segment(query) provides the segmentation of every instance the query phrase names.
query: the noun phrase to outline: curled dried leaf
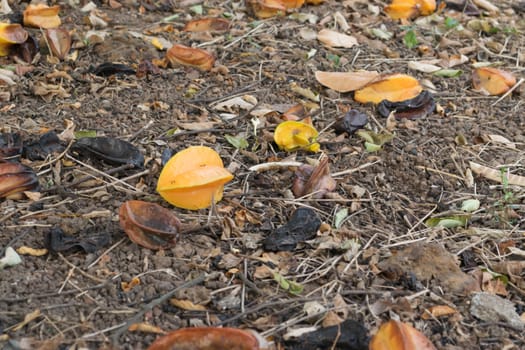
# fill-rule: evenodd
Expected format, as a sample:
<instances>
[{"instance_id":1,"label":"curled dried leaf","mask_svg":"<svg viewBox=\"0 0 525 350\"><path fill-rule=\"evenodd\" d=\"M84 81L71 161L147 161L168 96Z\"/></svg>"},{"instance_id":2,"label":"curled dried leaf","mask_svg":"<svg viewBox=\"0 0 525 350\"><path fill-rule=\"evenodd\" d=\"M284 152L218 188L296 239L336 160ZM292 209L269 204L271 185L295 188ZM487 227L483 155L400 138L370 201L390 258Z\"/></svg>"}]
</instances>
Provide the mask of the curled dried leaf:
<instances>
[{"instance_id":1,"label":"curled dried leaf","mask_svg":"<svg viewBox=\"0 0 525 350\"><path fill-rule=\"evenodd\" d=\"M15 45L12 47L10 52L11 56L16 57L27 63L32 63L34 59L39 52L40 48L38 41L33 35L29 34L27 38L23 43Z\"/></svg>"},{"instance_id":2,"label":"curled dried leaf","mask_svg":"<svg viewBox=\"0 0 525 350\"><path fill-rule=\"evenodd\" d=\"M391 102L387 100L383 100L377 107L377 110L382 117L388 117L392 111L396 119L416 119L424 117L432 113L435 108L435 102L431 93L425 90L413 99L397 102Z\"/></svg>"},{"instance_id":3,"label":"curled dried leaf","mask_svg":"<svg viewBox=\"0 0 525 350\"><path fill-rule=\"evenodd\" d=\"M411 326L405 323L393 320L391 320L382 325L376 335L371 340L369 346L369 350L437 350L426 336Z\"/></svg>"},{"instance_id":4,"label":"curled dried leaf","mask_svg":"<svg viewBox=\"0 0 525 350\"><path fill-rule=\"evenodd\" d=\"M334 124L334 129L337 134L340 134L345 132L350 135L354 133L358 130L363 128L368 122L368 116L364 113L360 111L355 109L351 109L342 117L337 120Z\"/></svg>"},{"instance_id":5,"label":"curled dried leaf","mask_svg":"<svg viewBox=\"0 0 525 350\"><path fill-rule=\"evenodd\" d=\"M394 74L386 76L379 80L375 80L363 88L356 91L354 96L355 100L361 103L372 103L377 104L384 100L387 100L393 102L397 102L411 99L417 96L422 91L422 87L417 80L411 76L403 74Z\"/></svg>"},{"instance_id":6,"label":"curled dried leaf","mask_svg":"<svg viewBox=\"0 0 525 350\"><path fill-rule=\"evenodd\" d=\"M317 35L317 39L324 44L329 47L335 47L350 48L358 44L358 42L356 38L352 36L332 30L328 29L322 29Z\"/></svg>"},{"instance_id":7,"label":"curled dried leaf","mask_svg":"<svg viewBox=\"0 0 525 350\"><path fill-rule=\"evenodd\" d=\"M301 197L312 193L312 198L317 199L323 198L326 194L336 190L336 181L331 177L329 165L328 157L324 157L316 167L306 164L299 167L295 173L296 177L293 183L292 191L295 197Z\"/></svg>"},{"instance_id":8,"label":"curled dried leaf","mask_svg":"<svg viewBox=\"0 0 525 350\"><path fill-rule=\"evenodd\" d=\"M274 135L274 140L279 147L280 148L287 151L294 151L300 149L307 150L313 152L318 152L321 146L316 141L319 132L311 125L297 121L286 121L279 124L275 130Z\"/></svg>"},{"instance_id":9,"label":"curled dried leaf","mask_svg":"<svg viewBox=\"0 0 525 350\"><path fill-rule=\"evenodd\" d=\"M130 200L122 204L119 211L119 215L120 225L132 241L144 247L155 250L167 248L174 245L180 231L181 224L178 218L169 210L157 204L134 200Z\"/></svg>"},{"instance_id":10,"label":"curled dried leaf","mask_svg":"<svg viewBox=\"0 0 525 350\"><path fill-rule=\"evenodd\" d=\"M511 73L500 69L489 67L484 67L478 68L473 72L472 78L474 90L475 89L482 92L488 95L501 95L505 93L516 84L516 80L515 76Z\"/></svg>"},{"instance_id":11,"label":"curled dried leaf","mask_svg":"<svg viewBox=\"0 0 525 350\"><path fill-rule=\"evenodd\" d=\"M45 30L44 34L45 34L47 44L49 45L49 48L53 54L61 60L63 60L68 54L71 47L71 35L67 30L58 28L50 28Z\"/></svg>"},{"instance_id":12,"label":"curled dried leaf","mask_svg":"<svg viewBox=\"0 0 525 350\"><path fill-rule=\"evenodd\" d=\"M211 54L206 51L201 49L188 47L183 45L175 45L167 51L166 57L169 61L172 66L178 64L187 66L191 66L199 69L203 71L207 71L211 69L214 65L215 59Z\"/></svg>"},{"instance_id":13,"label":"curled dried leaf","mask_svg":"<svg viewBox=\"0 0 525 350\"><path fill-rule=\"evenodd\" d=\"M25 26L39 28L55 28L60 27L61 21L58 15L60 9L59 5L52 6L50 7L42 3L33 5L31 4L27 6L23 13L23 22Z\"/></svg>"},{"instance_id":14,"label":"curled dried leaf","mask_svg":"<svg viewBox=\"0 0 525 350\"><path fill-rule=\"evenodd\" d=\"M168 202L177 207L193 210L203 209L209 207L212 203L212 201L216 203L222 199L224 185L232 179L233 175L224 168L222 160L217 152L208 147L202 146L192 146L174 155L166 164L160 174L157 186L157 192Z\"/></svg>"},{"instance_id":15,"label":"curled dried leaf","mask_svg":"<svg viewBox=\"0 0 525 350\"><path fill-rule=\"evenodd\" d=\"M255 16L261 19L269 18L279 16L283 16L286 12L286 8L281 0L250 0L251 7Z\"/></svg>"},{"instance_id":16,"label":"curled dried leaf","mask_svg":"<svg viewBox=\"0 0 525 350\"><path fill-rule=\"evenodd\" d=\"M221 32L226 31L230 28L230 23L228 20L220 18L203 18L201 19L197 19L189 21L185 26L183 30L189 32L201 32L205 31L214 32Z\"/></svg>"},{"instance_id":17,"label":"curled dried leaf","mask_svg":"<svg viewBox=\"0 0 525 350\"><path fill-rule=\"evenodd\" d=\"M233 328L201 327L203 328L185 328L174 331L156 340L147 350L184 350L188 349L199 350L230 350L234 349L243 350L257 350L260 348L258 339L254 335L249 332Z\"/></svg>"},{"instance_id":18,"label":"curled dried leaf","mask_svg":"<svg viewBox=\"0 0 525 350\"><path fill-rule=\"evenodd\" d=\"M357 90L364 87L378 77L379 74L375 71L366 71L344 72L331 72L315 71L315 77L320 84L338 92L348 92Z\"/></svg>"},{"instance_id":19,"label":"curled dried leaf","mask_svg":"<svg viewBox=\"0 0 525 350\"><path fill-rule=\"evenodd\" d=\"M35 172L29 167L18 163L10 162L0 162L0 198L19 198L23 191L35 191L39 188L38 178Z\"/></svg>"},{"instance_id":20,"label":"curled dried leaf","mask_svg":"<svg viewBox=\"0 0 525 350\"><path fill-rule=\"evenodd\" d=\"M20 24L0 23L0 56L5 56L9 54L10 47L15 44L20 44L26 41L28 37L28 33Z\"/></svg>"}]
</instances>

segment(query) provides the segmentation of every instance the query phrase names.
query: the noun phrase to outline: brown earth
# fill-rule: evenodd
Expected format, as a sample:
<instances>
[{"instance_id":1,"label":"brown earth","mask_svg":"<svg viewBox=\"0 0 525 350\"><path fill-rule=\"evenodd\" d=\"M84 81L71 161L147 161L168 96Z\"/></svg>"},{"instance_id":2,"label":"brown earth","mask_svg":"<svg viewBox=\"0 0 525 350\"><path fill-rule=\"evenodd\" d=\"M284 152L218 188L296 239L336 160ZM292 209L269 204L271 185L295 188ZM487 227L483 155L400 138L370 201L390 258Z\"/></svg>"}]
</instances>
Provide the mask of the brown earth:
<instances>
[{"instance_id":1,"label":"brown earth","mask_svg":"<svg viewBox=\"0 0 525 350\"><path fill-rule=\"evenodd\" d=\"M499 62L499 67L523 78L525 37L523 8L513 1L495 1L501 13L485 17L494 29L492 34L474 30L437 32L446 17L455 18L463 26L477 17L446 9L429 23L414 22L420 46L410 49L402 42L407 28L374 11L385 6L381 1L327 1L319 6L305 6L297 12L317 15L315 25L285 16L257 22L242 1L201 1L206 15L229 14L232 25L227 33L195 35L180 31L186 22L198 15L178 2L122 0L120 8L111 8L117 1L97 3L100 17L108 19L107 36L98 43L84 40L91 27L80 7L60 0L63 27L73 32L75 59L56 63L43 51L30 72L20 77L14 86L0 88L11 93L8 100L0 102L2 132L19 132L25 141L38 139L45 130L64 131L66 119L74 122L75 128L129 141L145 155L145 168L106 175L114 166L73 152L55 153L42 160L20 159L38 173L42 195L38 200L3 200L0 204L0 246L43 248L50 229L58 227L73 238L105 234L111 239L92 254L78 249L38 256L22 255L23 263L0 271L0 330L3 348L92 349L113 346L129 349L144 349L159 335L138 331L119 332L132 317L166 331L197 325L217 325L254 329L286 349L283 337L292 328L334 324L347 318L361 322L372 336L387 319L397 318L420 329L439 349L524 349L523 332L503 321L491 322L475 318L470 312L471 292L477 288L457 289L448 278L450 271L479 280L484 270L496 271L495 265L523 261L524 187L507 185L470 172L470 161L517 175L524 176L525 122L523 84L502 100L473 91L471 82L472 62ZM366 128L380 132L388 125L372 106L355 103L351 93L341 94L324 88L315 80L314 71L346 71L358 69L406 73L435 86L436 111L426 118L389 125L396 137L376 153L367 153L359 136L334 133L332 122L354 107L370 116ZM319 160L319 153L280 151L271 138L281 111L308 100L290 89L291 82L320 94L319 109L312 112L313 125L320 131L321 152L329 157L331 172L338 173L336 193L324 199L295 198L290 190L295 168L270 169L256 173L248 169L254 165L292 157L301 163ZM155 191L163 153L168 147L178 152L192 144L214 147L236 178L226 185L224 198L211 210L189 211L171 207ZM176 213L183 223L201 228L182 236L172 249L153 251L132 243L119 226L118 209L124 201L133 199L158 203ZM133 75L96 76L91 69L104 62L119 62L135 68L142 59L163 58L164 53L130 32L162 37L173 43L197 45L213 53L218 60L210 73L179 66L140 78ZM323 222L317 237L289 252L265 252L262 243L266 236L287 222L297 207L313 207ZM333 19L338 11L347 21L360 44L348 49L325 48L318 40L304 40L300 30L340 29ZM459 77L445 78L408 69L408 61L440 57L463 52L470 60L456 68L464 71ZM518 314L525 313L523 272L520 268L501 285L491 275L476 287L511 300ZM478 199L481 203L464 228L428 228L424 221L431 216L458 214L465 199ZM178 307L162 301L147 311L146 304L204 273L209 274L208 280L176 292L174 297L204 307ZM231 109L232 119L213 108L220 102L249 94L259 102L254 110ZM389 257L409 253L403 248L436 243L446 250L421 248L427 255L413 264L394 263ZM305 288L298 296L283 290L271 275L270 268ZM458 311L451 316L421 317L432 306L446 304ZM241 136L248 141L248 148L239 151L226 140L225 135ZM381 28L394 34L390 40L372 39L369 28ZM306 317L305 305L316 300L325 311ZM45 97L34 94L42 84L56 85ZM336 229L336 214L347 208L349 217ZM139 276L140 283L126 292L121 284ZM255 117L253 112L260 106L277 112ZM176 13L171 30L159 22ZM91 173L92 179L73 186L72 182ZM15 62L8 56L0 60L2 66L12 66ZM16 328L25 317L36 312L34 319ZM490 135L503 136L509 143L494 141ZM16 12L26 6L9 1ZM255 135L253 117L261 121ZM29 30L36 38L42 36L38 30ZM431 50L422 55L423 44Z\"/></svg>"}]
</instances>

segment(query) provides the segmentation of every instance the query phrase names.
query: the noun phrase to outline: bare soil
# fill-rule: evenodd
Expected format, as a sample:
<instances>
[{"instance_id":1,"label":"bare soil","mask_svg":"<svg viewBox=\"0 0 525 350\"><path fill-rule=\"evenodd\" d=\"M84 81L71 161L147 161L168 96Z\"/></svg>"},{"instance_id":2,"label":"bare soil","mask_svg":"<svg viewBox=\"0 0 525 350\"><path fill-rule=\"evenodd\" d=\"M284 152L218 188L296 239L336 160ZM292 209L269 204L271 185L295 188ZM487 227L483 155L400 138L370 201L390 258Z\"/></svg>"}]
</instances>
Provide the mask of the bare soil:
<instances>
[{"instance_id":1,"label":"bare soil","mask_svg":"<svg viewBox=\"0 0 525 350\"><path fill-rule=\"evenodd\" d=\"M105 175L116 167L72 152L56 153L43 160L20 159L38 173L42 198L0 201L0 246L45 248L45 235L56 226L74 238L106 233L110 241L92 254L79 249L39 256L22 255L23 263L0 271L0 344L6 349L94 349L101 348L146 349L159 335L148 331L119 331L138 313L139 320L167 331L189 326L214 325L254 329L286 349L284 335L294 328L335 324L334 320L356 319L373 335L386 320L395 317L420 329L439 349L524 349L523 332L504 322L486 322L470 314L471 291L454 290L435 270L425 281L409 271L395 277L385 275L385 262L403 248L436 243L444 248L461 271L479 281L477 288L512 301L519 315L525 313L523 274L522 268L509 277L502 290L495 291L492 277L482 283L479 277L498 263L523 262L525 202L524 187L507 185L470 172L470 161L508 173L524 176L525 124L523 85L502 100L473 91L471 82L472 62L499 62L500 67L522 78L525 42L523 10L512 1L497 1L501 14L485 17L500 29L494 33L472 32L473 36L451 31L445 36L435 32L439 23L414 25L420 44L411 50L402 42L407 28L373 11L384 7L384 1L327 1L319 6L305 6L297 12L317 15L316 24L303 23L288 16L257 21L243 1L201 1L205 15L229 14L232 25L227 33L197 35L181 31L186 21L199 16L178 2L122 0L120 9L96 1L109 26L95 29L109 33L100 43L85 41L86 32L93 29L74 1L60 1L63 27L73 32L75 59L55 62L43 51L32 71L20 77L14 86L0 88L10 92L10 100L0 102L2 131L20 133L25 141L36 140L46 131L63 132L66 120L73 121L75 128L129 141L141 150L146 159L144 168ZM369 115L368 129L380 132L388 126L372 105L355 103L351 93L341 94L322 87L313 76L315 71L346 71L359 69L410 74L435 86L436 111L424 119L396 122L394 139L372 154L365 150L361 137L346 134L336 135L331 125L349 109L357 109ZM319 108L311 113L314 126L320 131L321 152L329 157L331 173L338 173L336 194L325 199L295 198L291 192L295 168L283 168L254 172L248 168L261 163L291 159L307 163L319 159L320 153L279 151L271 136L281 113L294 104L312 102L290 90L291 82L320 94ZM165 149L179 151L194 144L214 147L236 178L225 186L224 198L212 209L189 211L171 207L155 191ZM131 242L119 225L118 210L124 201L134 199L158 203L176 213L182 222L195 228L170 249L153 251ZM215 69L207 73L183 66L161 68L160 73L139 78L134 75L95 76L91 69L104 62L118 62L136 68L141 61L162 58L166 54L133 33L147 34L190 46L197 45L215 54ZM312 207L324 222L315 239L299 243L294 251L266 252L262 244L265 237L288 221L298 207ZM326 48L317 40L305 40L300 32L304 29L338 28L333 16L338 12L346 19L360 44L349 49ZM445 78L408 69L407 62L456 54L469 47L460 77ZM465 199L478 199L481 203L464 228L430 228L424 222L431 216L457 214ZM232 119L215 110L217 103L248 95L257 98L258 105L277 112L255 118L251 110L231 109ZM186 309L163 302L146 311L146 304L205 273L207 280L176 292L174 298L203 306L202 311L190 306ZM271 275L270 269L305 287L298 296L283 290ZM454 315L422 317L434 305L449 305L457 311ZM476 17L445 8L440 16L455 18L463 26ZM372 37L368 29L381 27L395 35L385 42ZM224 135L242 136L249 142L246 150L235 149ZM326 311L306 317L305 306L314 301L325 307ZM59 91L37 97L34 88L43 84L55 85ZM346 208L348 217L337 229L335 215ZM121 285L137 277L141 282L127 291ZM490 135L500 135L511 143L494 142ZM26 324L15 327L35 311L39 314ZM160 21L176 13L170 28ZM11 58L0 58L1 66L13 65ZM26 4L11 4L14 11L21 11ZM93 179L71 185L88 174ZM260 121L254 134L253 118ZM421 54L425 44L431 53Z\"/></svg>"}]
</instances>

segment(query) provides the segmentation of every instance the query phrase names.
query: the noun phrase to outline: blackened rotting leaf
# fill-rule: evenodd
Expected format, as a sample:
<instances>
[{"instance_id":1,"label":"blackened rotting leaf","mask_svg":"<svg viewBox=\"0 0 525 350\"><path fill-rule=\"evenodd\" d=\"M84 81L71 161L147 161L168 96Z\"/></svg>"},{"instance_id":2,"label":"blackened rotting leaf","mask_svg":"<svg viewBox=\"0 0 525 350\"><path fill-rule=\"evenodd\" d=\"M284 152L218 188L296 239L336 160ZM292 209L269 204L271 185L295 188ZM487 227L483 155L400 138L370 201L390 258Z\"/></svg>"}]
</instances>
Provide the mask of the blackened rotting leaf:
<instances>
[{"instance_id":1,"label":"blackened rotting leaf","mask_svg":"<svg viewBox=\"0 0 525 350\"><path fill-rule=\"evenodd\" d=\"M461 12L466 15L473 16L477 16L481 15L481 13L478 7L474 4L473 4L471 0L449 0L445 1L447 9L454 10Z\"/></svg>"},{"instance_id":2,"label":"blackened rotting leaf","mask_svg":"<svg viewBox=\"0 0 525 350\"><path fill-rule=\"evenodd\" d=\"M38 53L39 53L40 49L38 41L29 33L27 40L21 44L13 45L13 48L11 49L10 56L17 57L25 62L30 64Z\"/></svg>"},{"instance_id":3,"label":"blackened rotting leaf","mask_svg":"<svg viewBox=\"0 0 525 350\"><path fill-rule=\"evenodd\" d=\"M78 139L72 147L74 151L78 152L97 159L105 161L108 163L121 165L122 164L130 164L137 168L142 168L144 164L144 157L137 147L126 141L114 138L106 137L87 137Z\"/></svg>"},{"instance_id":4,"label":"blackened rotting leaf","mask_svg":"<svg viewBox=\"0 0 525 350\"><path fill-rule=\"evenodd\" d=\"M23 144L22 139L18 133L2 133L0 136L0 159L17 158L22 152Z\"/></svg>"},{"instance_id":5,"label":"blackened rotting leaf","mask_svg":"<svg viewBox=\"0 0 525 350\"><path fill-rule=\"evenodd\" d=\"M334 124L334 129L337 134L340 134L346 132L350 135L356 131L364 127L368 122L368 118L366 114L356 109L353 109L348 111L345 115L337 120Z\"/></svg>"},{"instance_id":6,"label":"blackened rotting leaf","mask_svg":"<svg viewBox=\"0 0 525 350\"><path fill-rule=\"evenodd\" d=\"M70 236L66 235L60 228L54 227L46 234L45 243L46 248L55 253L81 249L88 253L93 253L106 246L110 243L110 235L107 233L90 233L82 237Z\"/></svg>"},{"instance_id":7,"label":"blackened rotting leaf","mask_svg":"<svg viewBox=\"0 0 525 350\"><path fill-rule=\"evenodd\" d=\"M173 156L174 156L176 152L174 149L170 148L166 148L162 153L161 156L161 161L163 167Z\"/></svg>"},{"instance_id":8,"label":"blackened rotting leaf","mask_svg":"<svg viewBox=\"0 0 525 350\"><path fill-rule=\"evenodd\" d=\"M265 239L263 245L265 250L272 251L290 251L296 248L297 243L314 238L321 224L321 221L317 214L313 209L307 208L298 208L293 214L288 222L283 226L278 228Z\"/></svg>"},{"instance_id":9,"label":"blackened rotting leaf","mask_svg":"<svg viewBox=\"0 0 525 350\"><path fill-rule=\"evenodd\" d=\"M318 330L304 334L297 338L291 338L285 342L287 349L298 350L336 349L343 350L367 350L369 343L368 331L363 324L357 321L348 319L338 325L322 328Z\"/></svg>"},{"instance_id":10,"label":"blackened rotting leaf","mask_svg":"<svg viewBox=\"0 0 525 350\"><path fill-rule=\"evenodd\" d=\"M113 75L135 75L136 73L134 69L126 65L117 63L106 62L99 65L92 70L93 73L98 76L107 77Z\"/></svg>"},{"instance_id":11,"label":"blackened rotting leaf","mask_svg":"<svg viewBox=\"0 0 525 350\"><path fill-rule=\"evenodd\" d=\"M393 110L396 119L415 119L422 118L432 113L435 109L435 102L431 93L425 90L415 97L415 98L399 102L391 102L387 100L384 100L379 103L377 110L382 117L388 117Z\"/></svg>"},{"instance_id":12,"label":"blackened rotting leaf","mask_svg":"<svg viewBox=\"0 0 525 350\"><path fill-rule=\"evenodd\" d=\"M63 152L65 148L61 143L57 135L54 131L49 131L41 136L39 140L28 144L24 146L24 156L31 160L41 160L45 159L50 154Z\"/></svg>"}]
</instances>

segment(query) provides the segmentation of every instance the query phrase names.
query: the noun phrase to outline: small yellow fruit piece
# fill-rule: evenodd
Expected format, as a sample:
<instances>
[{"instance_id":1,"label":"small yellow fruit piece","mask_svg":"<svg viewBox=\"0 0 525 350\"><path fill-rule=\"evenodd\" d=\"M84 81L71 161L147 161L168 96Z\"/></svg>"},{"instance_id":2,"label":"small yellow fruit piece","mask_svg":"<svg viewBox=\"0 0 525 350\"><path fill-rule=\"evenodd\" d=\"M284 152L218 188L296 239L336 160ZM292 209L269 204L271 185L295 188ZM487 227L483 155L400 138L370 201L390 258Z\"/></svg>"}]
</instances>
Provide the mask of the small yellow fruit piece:
<instances>
[{"instance_id":1,"label":"small yellow fruit piece","mask_svg":"<svg viewBox=\"0 0 525 350\"><path fill-rule=\"evenodd\" d=\"M280 0L287 9L299 8L304 4L305 0Z\"/></svg>"},{"instance_id":2,"label":"small yellow fruit piece","mask_svg":"<svg viewBox=\"0 0 525 350\"><path fill-rule=\"evenodd\" d=\"M501 95L505 93L512 87L516 84L516 79L512 73L500 69L489 67L483 67L475 70L472 77L473 85L475 89L484 93L488 95Z\"/></svg>"},{"instance_id":3,"label":"small yellow fruit piece","mask_svg":"<svg viewBox=\"0 0 525 350\"><path fill-rule=\"evenodd\" d=\"M370 103L378 104L383 100L387 100L393 102L399 102L414 98L422 91L422 87L419 83L418 80L408 75L402 74L394 74L375 81L367 85L363 88L355 91L354 99L361 103Z\"/></svg>"},{"instance_id":4,"label":"small yellow fruit piece","mask_svg":"<svg viewBox=\"0 0 525 350\"><path fill-rule=\"evenodd\" d=\"M255 16L261 19L269 18L279 16L283 16L286 12L286 7L281 0L250 0L252 7Z\"/></svg>"},{"instance_id":5,"label":"small yellow fruit piece","mask_svg":"<svg viewBox=\"0 0 525 350\"><path fill-rule=\"evenodd\" d=\"M216 151L208 147L202 146L192 146L178 153L168 161L161 172L157 186L157 192L168 202L177 207L193 210L203 209L209 207L213 201L218 203L222 198L224 185L232 179L233 175L224 168L222 160Z\"/></svg>"},{"instance_id":6,"label":"small yellow fruit piece","mask_svg":"<svg viewBox=\"0 0 525 350\"><path fill-rule=\"evenodd\" d=\"M385 7L384 11L390 18L395 19L408 19L416 17L422 15L426 16L432 14L436 9L436 0L393 0L391 4Z\"/></svg>"},{"instance_id":7,"label":"small yellow fruit piece","mask_svg":"<svg viewBox=\"0 0 525 350\"><path fill-rule=\"evenodd\" d=\"M318 136L318 132L312 125L297 121L285 121L278 125L274 133L274 140L278 146L286 151L293 151L301 149L313 152L318 152L320 149L320 145L315 141Z\"/></svg>"},{"instance_id":8,"label":"small yellow fruit piece","mask_svg":"<svg viewBox=\"0 0 525 350\"><path fill-rule=\"evenodd\" d=\"M10 46L14 44L19 44L23 43L27 40L28 36L28 32L19 24L0 23L0 56L4 56L8 55Z\"/></svg>"}]
</instances>

